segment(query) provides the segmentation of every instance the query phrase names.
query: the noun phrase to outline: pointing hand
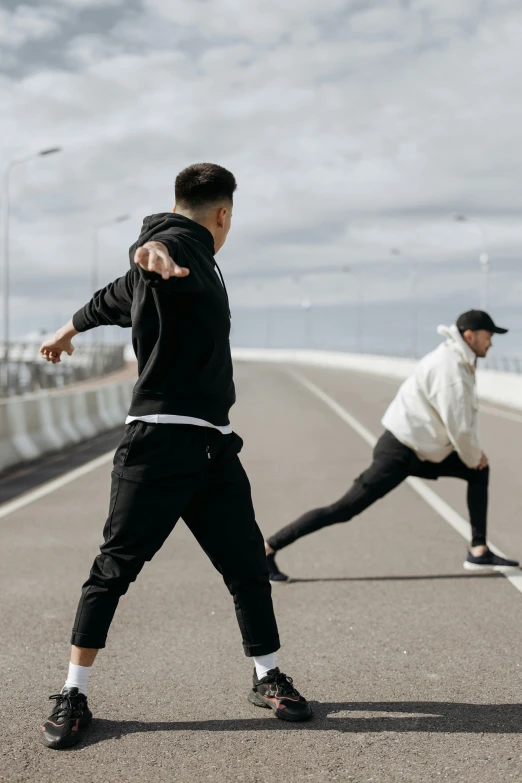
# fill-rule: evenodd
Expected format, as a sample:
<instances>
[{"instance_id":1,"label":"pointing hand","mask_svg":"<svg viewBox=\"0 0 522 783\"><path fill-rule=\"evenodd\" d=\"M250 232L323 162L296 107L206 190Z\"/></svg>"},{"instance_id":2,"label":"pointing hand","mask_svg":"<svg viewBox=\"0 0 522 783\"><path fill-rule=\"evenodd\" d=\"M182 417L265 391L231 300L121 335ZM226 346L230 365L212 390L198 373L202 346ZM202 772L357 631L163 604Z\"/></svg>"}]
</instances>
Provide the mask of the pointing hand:
<instances>
[{"instance_id":1,"label":"pointing hand","mask_svg":"<svg viewBox=\"0 0 522 783\"><path fill-rule=\"evenodd\" d=\"M170 256L167 248L163 243L155 241L151 241L136 250L134 258L134 262L144 270L150 272L154 272L160 275L165 281L172 277L185 277L190 274L190 270L177 265Z\"/></svg>"}]
</instances>

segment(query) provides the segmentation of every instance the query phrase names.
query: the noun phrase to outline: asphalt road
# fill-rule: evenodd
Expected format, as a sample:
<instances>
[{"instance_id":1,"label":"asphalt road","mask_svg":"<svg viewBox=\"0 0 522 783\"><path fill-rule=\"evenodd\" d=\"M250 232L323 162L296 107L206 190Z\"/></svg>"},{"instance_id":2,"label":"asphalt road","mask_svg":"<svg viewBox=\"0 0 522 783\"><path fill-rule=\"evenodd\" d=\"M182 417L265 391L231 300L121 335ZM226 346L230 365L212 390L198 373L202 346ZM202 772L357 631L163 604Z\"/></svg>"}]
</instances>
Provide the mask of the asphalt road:
<instances>
[{"instance_id":1,"label":"asphalt road","mask_svg":"<svg viewBox=\"0 0 522 783\"><path fill-rule=\"evenodd\" d=\"M1 708L0 781L51 783L156 783L306 781L497 783L522 780L521 705L522 595L503 576L470 575L462 570L466 542L407 485L403 486L350 524L335 526L300 541L280 554L280 563L297 581L273 591L283 644L277 661L314 705L315 721L301 725L286 724L246 703L252 668L242 652L230 596L182 522L121 603L105 650L100 654L90 686L90 702L96 718L81 746L66 752L51 751L38 744L39 725L50 709L46 697L62 687L67 666L69 633L80 588L95 554L107 508L110 464L106 464L0 519L0 566L1 614L0 678ZM233 425L246 441L242 459L251 478L259 523L267 535L308 508L336 499L367 464L371 450L361 437L282 367L237 364L238 403L233 412ZM484 445L492 464L491 540L511 556L522 556L520 469L521 417L501 412L483 414ZM397 383L339 370L300 370L373 433L380 434L380 417ZM457 481L443 480L429 486L464 515L465 486Z\"/></svg>"}]
</instances>

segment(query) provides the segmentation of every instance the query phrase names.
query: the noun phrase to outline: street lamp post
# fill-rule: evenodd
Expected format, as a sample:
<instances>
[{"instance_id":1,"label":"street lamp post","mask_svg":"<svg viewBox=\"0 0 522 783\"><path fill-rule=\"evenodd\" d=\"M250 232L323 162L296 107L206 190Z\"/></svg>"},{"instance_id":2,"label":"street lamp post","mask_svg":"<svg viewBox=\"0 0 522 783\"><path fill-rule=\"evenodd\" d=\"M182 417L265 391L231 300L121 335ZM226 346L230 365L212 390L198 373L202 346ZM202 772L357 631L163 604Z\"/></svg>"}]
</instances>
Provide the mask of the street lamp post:
<instances>
[{"instance_id":1,"label":"street lamp post","mask_svg":"<svg viewBox=\"0 0 522 783\"><path fill-rule=\"evenodd\" d=\"M10 379L9 366L10 352L9 348L10 336L10 274L9 241L10 195L9 189L11 172L14 167L37 157L50 155L61 151L61 147L45 148L38 152L19 158L13 159L4 170L2 180L2 233L3 237L2 246L3 276L4 287L3 296L3 314L4 358L6 396L10 395Z\"/></svg>"},{"instance_id":2,"label":"street lamp post","mask_svg":"<svg viewBox=\"0 0 522 783\"><path fill-rule=\"evenodd\" d=\"M481 225L477 220L465 215L461 213L453 213L453 219L458 222L467 222L474 226L477 230L479 236L481 251L479 256L479 260L481 272L481 305L482 309L487 311L489 307L489 301L490 273L491 269L489 260L489 256L484 231Z\"/></svg>"},{"instance_id":3,"label":"street lamp post","mask_svg":"<svg viewBox=\"0 0 522 783\"><path fill-rule=\"evenodd\" d=\"M92 249L90 283L91 287L92 295L98 290L99 278L99 235L100 231L107 227L115 225L126 221L131 217L127 214L123 214L95 226L92 233ZM97 341L95 330L92 330L91 339L95 347ZM101 344L102 339L100 335L98 338Z\"/></svg>"},{"instance_id":4,"label":"street lamp post","mask_svg":"<svg viewBox=\"0 0 522 783\"><path fill-rule=\"evenodd\" d=\"M404 253L400 248L390 248L391 255L399 256L405 259L411 266L411 285L410 292L412 311L412 325L411 348L412 356L415 360L418 356L418 345L419 319L417 297L418 263L416 258Z\"/></svg>"},{"instance_id":5,"label":"street lamp post","mask_svg":"<svg viewBox=\"0 0 522 783\"><path fill-rule=\"evenodd\" d=\"M92 238L91 280L91 289L94 294L98 287L99 257L99 232L106 227L108 227L128 220L130 216L128 214L124 214L102 223L96 226L93 231Z\"/></svg>"}]
</instances>

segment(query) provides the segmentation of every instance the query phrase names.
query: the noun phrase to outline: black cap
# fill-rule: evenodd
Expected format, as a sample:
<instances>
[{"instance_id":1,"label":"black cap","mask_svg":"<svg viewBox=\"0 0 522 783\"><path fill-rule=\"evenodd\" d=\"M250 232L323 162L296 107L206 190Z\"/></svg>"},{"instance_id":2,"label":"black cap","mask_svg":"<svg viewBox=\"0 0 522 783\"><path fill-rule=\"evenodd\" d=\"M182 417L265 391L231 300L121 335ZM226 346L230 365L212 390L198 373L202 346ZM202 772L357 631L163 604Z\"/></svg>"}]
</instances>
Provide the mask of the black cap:
<instances>
[{"instance_id":1,"label":"black cap","mask_svg":"<svg viewBox=\"0 0 522 783\"><path fill-rule=\"evenodd\" d=\"M507 329L496 326L491 317L486 312L479 310L471 310L459 316L456 323L458 329L462 332L468 330L474 331L483 330L493 333L500 334L504 334L508 332Z\"/></svg>"}]
</instances>

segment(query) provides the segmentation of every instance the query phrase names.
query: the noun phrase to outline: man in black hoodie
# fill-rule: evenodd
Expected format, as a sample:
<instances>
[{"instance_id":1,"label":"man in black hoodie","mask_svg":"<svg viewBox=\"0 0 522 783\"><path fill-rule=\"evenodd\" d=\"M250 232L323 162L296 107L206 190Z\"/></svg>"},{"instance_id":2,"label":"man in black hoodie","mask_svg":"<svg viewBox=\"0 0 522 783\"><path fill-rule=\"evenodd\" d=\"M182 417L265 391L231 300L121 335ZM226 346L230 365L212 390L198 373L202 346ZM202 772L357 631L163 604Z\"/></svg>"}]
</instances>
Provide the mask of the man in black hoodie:
<instances>
[{"instance_id":1,"label":"man in black hoodie","mask_svg":"<svg viewBox=\"0 0 522 783\"><path fill-rule=\"evenodd\" d=\"M109 512L102 545L84 585L73 629L69 674L62 692L53 696L55 708L42 728L42 741L50 748L64 748L77 743L92 716L87 703L87 682L97 651L105 646L107 634L119 600L182 517L218 571L232 595L246 655L254 658L254 681L248 698L255 705L271 708L280 719L305 720L312 716L310 706L276 665L275 656L279 643L262 537L255 519L249 481L238 457L243 441L233 432L227 415L235 400L230 343L230 313L225 284L213 257L225 242L231 222L235 177L227 170L214 164L196 164L182 171L176 179L174 211L145 218L140 237L130 250L131 267L127 274L100 290L53 338L42 345L41 353L49 362L58 363L62 353L72 354L74 335L107 323L131 328L139 375L133 393L125 435L115 454Z\"/></svg>"}]
</instances>

